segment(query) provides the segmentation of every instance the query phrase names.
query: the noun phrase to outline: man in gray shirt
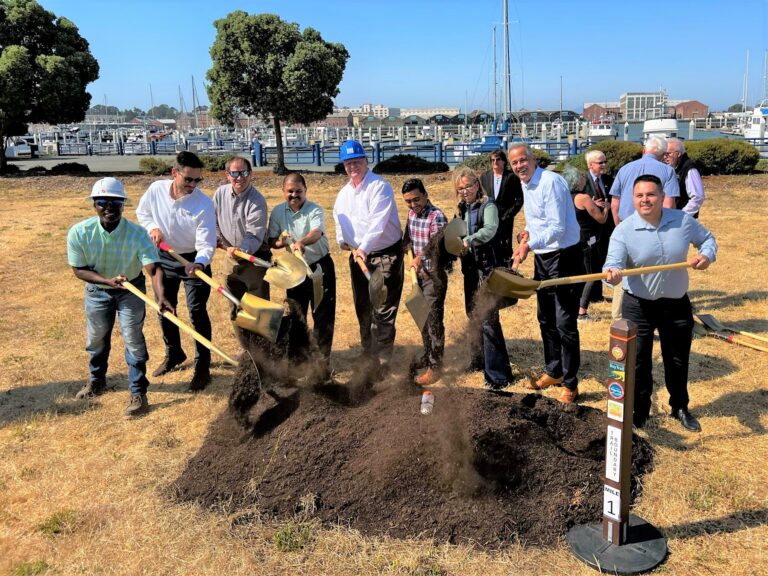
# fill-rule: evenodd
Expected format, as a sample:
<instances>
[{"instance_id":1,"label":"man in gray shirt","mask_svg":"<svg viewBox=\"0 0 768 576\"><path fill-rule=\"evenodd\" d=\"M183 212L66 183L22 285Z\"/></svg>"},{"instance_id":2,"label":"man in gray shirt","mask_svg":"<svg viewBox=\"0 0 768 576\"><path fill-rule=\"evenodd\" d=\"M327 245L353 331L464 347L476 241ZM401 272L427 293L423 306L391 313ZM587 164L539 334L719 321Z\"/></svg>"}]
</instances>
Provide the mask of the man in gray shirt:
<instances>
[{"instance_id":1,"label":"man in gray shirt","mask_svg":"<svg viewBox=\"0 0 768 576\"><path fill-rule=\"evenodd\" d=\"M271 260L271 253L268 246L268 216L266 200L251 183L252 166L246 158L235 157L226 164L226 176L229 183L218 188L213 197L216 218L217 238L218 244L226 248L228 256L225 267L226 278L225 286L239 300L246 292L253 293L262 298L269 299L269 284L263 280L266 270L246 261L236 259L233 252L237 249L265 260ZM232 318L238 312L232 304Z\"/></svg>"}]
</instances>

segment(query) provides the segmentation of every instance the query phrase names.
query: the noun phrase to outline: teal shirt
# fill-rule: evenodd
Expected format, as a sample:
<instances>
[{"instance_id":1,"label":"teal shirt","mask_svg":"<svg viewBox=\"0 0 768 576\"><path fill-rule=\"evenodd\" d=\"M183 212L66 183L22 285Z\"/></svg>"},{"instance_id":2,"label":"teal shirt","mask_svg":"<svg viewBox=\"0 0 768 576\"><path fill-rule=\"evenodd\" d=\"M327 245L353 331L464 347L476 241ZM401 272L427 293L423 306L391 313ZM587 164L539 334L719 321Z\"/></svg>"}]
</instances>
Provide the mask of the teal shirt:
<instances>
[{"instance_id":1,"label":"teal shirt","mask_svg":"<svg viewBox=\"0 0 768 576\"><path fill-rule=\"evenodd\" d=\"M286 230L294 240L298 240L314 229L320 229L323 234L315 244L305 245L304 256L308 264L312 264L329 254L329 245L325 230L323 209L315 203L305 200L304 204L299 211L293 212L286 201L275 207L270 214L268 235L271 242L276 239Z\"/></svg>"},{"instance_id":2,"label":"teal shirt","mask_svg":"<svg viewBox=\"0 0 768 576\"><path fill-rule=\"evenodd\" d=\"M78 268L87 267L108 279L122 274L130 280L138 277L144 266L160 261L158 252L145 229L139 225L122 218L115 230L109 233L101 226L98 215L77 223L71 227L67 236L67 256L69 265Z\"/></svg>"}]
</instances>

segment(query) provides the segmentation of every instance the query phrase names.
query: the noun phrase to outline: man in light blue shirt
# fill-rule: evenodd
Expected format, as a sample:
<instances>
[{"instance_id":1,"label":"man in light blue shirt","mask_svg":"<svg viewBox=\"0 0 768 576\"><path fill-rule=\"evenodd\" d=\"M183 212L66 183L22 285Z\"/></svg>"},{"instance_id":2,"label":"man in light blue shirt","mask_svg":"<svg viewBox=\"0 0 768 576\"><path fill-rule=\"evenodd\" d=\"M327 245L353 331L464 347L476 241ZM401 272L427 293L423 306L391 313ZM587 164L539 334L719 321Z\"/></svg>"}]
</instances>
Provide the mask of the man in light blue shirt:
<instances>
[{"instance_id":1,"label":"man in light blue shirt","mask_svg":"<svg viewBox=\"0 0 768 576\"><path fill-rule=\"evenodd\" d=\"M685 269L628 277L623 279L625 292L622 309L622 317L637 324L636 380L633 422L641 428L649 417L653 390L652 371L653 332L658 329L664 365L665 379L672 414L687 430L701 431L700 423L688 410L687 380L693 323L691 304L687 295L689 275ZM717 245L712 234L697 221L682 211L663 207L664 194L661 180L653 174L638 176L634 185L634 206L636 211L618 225L612 234L604 270L610 283L615 285L622 281L621 269L685 262L691 243L698 249L698 254L687 260L693 269L704 270L716 259Z\"/></svg>"},{"instance_id":2,"label":"man in light blue shirt","mask_svg":"<svg viewBox=\"0 0 768 576\"><path fill-rule=\"evenodd\" d=\"M531 250L535 256L535 280L542 280L582 274L584 270L580 242L580 229L567 183L561 176L538 167L532 152L526 144L516 144L509 148L508 158L513 171L521 180L524 199L523 207L526 219L526 229L518 235L519 246L513 254L513 263L522 262ZM537 314L544 346L546 372L530 388L540 390L555 385L562 386L558 399L565 403L573 403L578 397L578 371L580 364L580 346L577 320L580 295L584 284L572 284L537 290Z\"/></svg>"}]
</instances>

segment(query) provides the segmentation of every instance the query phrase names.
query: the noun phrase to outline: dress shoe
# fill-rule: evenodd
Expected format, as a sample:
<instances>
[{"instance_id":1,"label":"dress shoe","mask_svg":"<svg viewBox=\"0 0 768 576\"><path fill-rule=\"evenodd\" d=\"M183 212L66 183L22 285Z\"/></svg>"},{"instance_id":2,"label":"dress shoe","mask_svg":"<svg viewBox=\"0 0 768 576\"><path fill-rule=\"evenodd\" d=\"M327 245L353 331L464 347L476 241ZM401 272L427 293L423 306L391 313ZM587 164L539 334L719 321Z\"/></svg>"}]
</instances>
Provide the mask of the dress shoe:
<instances>
[{"instance_id":1,"label":"dress shoe","mask_svg":"<svg viewBox=\"0 0 768 576\"><path fill-rule=\"evenodd\" d=\"M686 409L677 409L672 413L672 417L678 420L682 425L682 426L688 430L696 432L701 432L701 428L700 424L696 418Z\"/></svg>"},{"instance_id":2,"label":"dress shoe","mask_svg":"<svg viewBox=\"0 0 768 576\"><path fill-rule=\"evenodd\" d=\"M526 385L527 388L533 390L543 390L549 387L553 386L557 386L561 385L563 381L563 377L556 378L552 377L545 373L539 379L534 382L529 381Z\"/></svg>"},{"instance_id":3,"label":"dress shoe","mask_svg":"<svg viewBox=\"0 0 768 576\"><path fill-rule=\"evenodd\" d=\"M571 404L575 402L578 398L579 394L578 389L572 390L562 386L557 399L561 402L567 404Z\"/></svg>"},{"instance_id":4,"label":"dress shoe","mask_svg":"<svg viewBox=\"0 0 768 576\"><path fill-rule=\"evenodd\" d=\"M186 356L183 352L181 356L175 357L166 356L163 361L158 367L152 374L153 377L158 377L168 373L178 368L186 359Z\"/></svg>"},{"instance_id":5,"label":"dress shoe","mask_svg":"<svg viewBox=\"0 0 768 576\"><path fill-rule=\"evenodd\" d=\"M420 386L427 386L433 384L439 380L441 376L439 369L435 368L429 368L422 374L416 378L416 383Z\"/></svg>"},{"instance_id":6,"label":"dress shoe","mask_svg":"<svg viewBox=\"0 0 768 576\"><path fill-rule=\"evenodd\" d=\"M193 375L193 377L186 391L194 392L201 391L205 389L211 382L211 378L210 373L208 369L196 369Z\"/></svg>"}]
</instances>

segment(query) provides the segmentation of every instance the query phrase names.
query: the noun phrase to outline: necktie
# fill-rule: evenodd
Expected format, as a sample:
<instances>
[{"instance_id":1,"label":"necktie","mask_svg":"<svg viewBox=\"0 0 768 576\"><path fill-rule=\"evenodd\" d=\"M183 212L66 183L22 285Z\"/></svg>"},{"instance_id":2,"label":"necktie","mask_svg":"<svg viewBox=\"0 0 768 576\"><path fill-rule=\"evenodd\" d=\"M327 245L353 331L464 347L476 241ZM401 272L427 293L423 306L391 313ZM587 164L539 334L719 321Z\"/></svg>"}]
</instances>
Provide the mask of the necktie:
<instances>
[{"instance_id":1,"label":"necktie","mask_svg":"<svg viewBox=\"0 0 768 576\"><path fill-rule=\"evenodd\" d=\"M604 196L599 177L596 177L594 181L595 185L595 189L597 194L598 199L604 199Z\"/></svg>"}]
</instances>

